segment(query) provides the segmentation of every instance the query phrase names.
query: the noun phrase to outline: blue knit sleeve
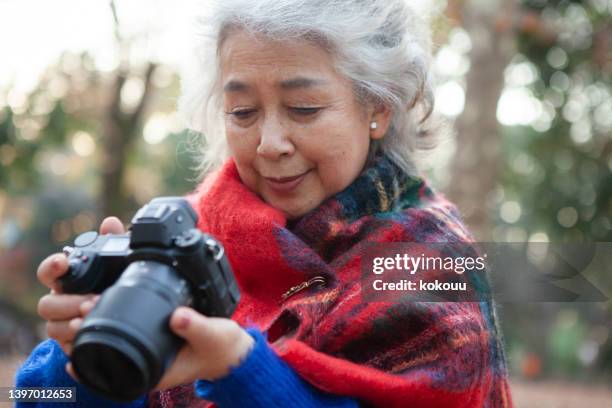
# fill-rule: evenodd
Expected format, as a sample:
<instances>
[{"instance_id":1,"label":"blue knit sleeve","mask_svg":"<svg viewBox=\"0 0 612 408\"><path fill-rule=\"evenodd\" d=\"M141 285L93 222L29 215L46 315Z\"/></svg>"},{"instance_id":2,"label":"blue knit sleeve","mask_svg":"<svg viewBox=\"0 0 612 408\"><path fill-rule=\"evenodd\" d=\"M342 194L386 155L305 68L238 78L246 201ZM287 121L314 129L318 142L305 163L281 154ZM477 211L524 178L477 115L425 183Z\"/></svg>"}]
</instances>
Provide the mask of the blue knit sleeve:
<instances>
[{"instance_id":1,"label":"blue knit sleeve","mask_svg":"<svg viewBox=\"0 0 612 408\"><path fill-rule=\"evenodd\" d=\"M354 408L359 406L357 400L351 398L328 394L317 389L304 380L270 348L266 340L260 331L249 327L248 331L255 341L254 346L246 358L239 366L232 368L228 375L220 379L213 381L198 380L195 384L196 394L201 398L214 402L221 408L246 407L289 407L296 408L319 407Z\"/></svg>"},{"instance_id":2,"label":"blue knit sleeve","mask_svg":"<svg viewBox=\"0 0 612 408\"><path fill-rule=\"evenodd\" d=\"M74 381L65 370L65 366L68 361L67 357L56 342L50 339L42 342L36 347L16 374L15 383L17 387L76 387L76 403L18 403L14 406L18 408L47 408L84 407L134 408L145 407L147 403L145 396L130 403L117 403L104 399L93 394L82 385Z\"/></svg>"}]
</instances>

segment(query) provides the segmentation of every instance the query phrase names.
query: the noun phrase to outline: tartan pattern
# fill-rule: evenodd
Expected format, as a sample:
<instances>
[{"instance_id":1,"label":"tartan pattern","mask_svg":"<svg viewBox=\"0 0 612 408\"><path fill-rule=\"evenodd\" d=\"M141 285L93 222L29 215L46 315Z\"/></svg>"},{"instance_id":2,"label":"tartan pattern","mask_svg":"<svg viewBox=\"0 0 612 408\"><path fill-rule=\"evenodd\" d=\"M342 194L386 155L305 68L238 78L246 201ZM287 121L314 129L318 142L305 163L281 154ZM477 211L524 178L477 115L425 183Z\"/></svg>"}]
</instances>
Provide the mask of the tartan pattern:
<instances>
[{"instance_id":1,"label":"tartan pattern","mask_svg":"<svg viewBox=\"0 0 612 408\"><path fill-rule=\"evenodd\" d=\"M368 244L393 242L470 243L474 241L464 226L455 207L427 184L423 178L405 174L385 156L378 156L348 188L326 201L292 225L288 225L282 213L264 203L241 183L234 164L230 159L217 173L210 176L189 199L201 218L199 228L217 237L224 245L242 291L242 299L233 319L244 325L254 325L268 332L268 338L278 354L310 383L327 392L355 397L369 406L392 407L512 407L505 358L493 301L483 291L480 302L446 303L418 302L401 292L391 301L366 303L361 300L362 280L360 265L363 250ZM194 397L191 385L152 394L150 406L167 407L206 406L205 402ZM312 287L302 291L280 304L281 296L287 289L315 276L325 276L327 283L325 287Z\"/></svg>"}]
</instances>

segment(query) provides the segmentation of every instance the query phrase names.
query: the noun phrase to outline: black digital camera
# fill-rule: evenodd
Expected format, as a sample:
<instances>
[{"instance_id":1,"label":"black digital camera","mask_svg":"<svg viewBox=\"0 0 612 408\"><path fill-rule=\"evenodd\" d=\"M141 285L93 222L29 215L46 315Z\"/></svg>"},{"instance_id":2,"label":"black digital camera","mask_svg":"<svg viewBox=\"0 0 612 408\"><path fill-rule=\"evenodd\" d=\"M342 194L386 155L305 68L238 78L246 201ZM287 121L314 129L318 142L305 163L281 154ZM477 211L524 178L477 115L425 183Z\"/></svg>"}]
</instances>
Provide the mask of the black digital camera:
<instances>
[{"instance_id":1,"label":"black digital camera","mask_svg":"<svg viewBox=\"0 0 612 408\"><path fill-rule=\"evenodd\" d=\"M74 340L71 360L75 371L81 382L97 393L112 400L123 402L134 400L155 386L173 360L183 341L171 332L168 323L171 315L178 306L189 306L207 316L229 317L235 309L240 297L239 290L221 244L211 236L201 232L196 228L198 217L186 200L179 197L162 197L154 199L139 210L133 218L129 233L121 235L100 235L92 230L77 236L73 247L63 248L69 259L69 270L60 280L63 292L79 294L103 293L95 306L85 319Z\"/></svg>"}]
</instances>

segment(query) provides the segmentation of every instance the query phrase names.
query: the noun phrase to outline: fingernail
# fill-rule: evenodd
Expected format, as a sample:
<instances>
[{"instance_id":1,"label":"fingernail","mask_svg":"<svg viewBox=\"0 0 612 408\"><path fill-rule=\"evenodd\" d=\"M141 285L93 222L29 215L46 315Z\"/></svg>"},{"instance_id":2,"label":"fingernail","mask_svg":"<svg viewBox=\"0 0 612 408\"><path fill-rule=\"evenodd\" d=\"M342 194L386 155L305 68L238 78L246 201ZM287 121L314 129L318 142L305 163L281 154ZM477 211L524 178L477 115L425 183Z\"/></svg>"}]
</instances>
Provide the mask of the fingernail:
<instances>
[{"instance_id":1,"label":"fingernail","mask_svg":"<svg viewBox=\"0 0 612 408\"><path fill-rule=\"evenodd\" d=\"M51 265L55 270L59 266L60 260L60 255L56 256L52 259Z\"/></svg>"},{"instance_id":2,"label":"fingernail","mask_svg":"<svg viewBox=\"0 0 612 408\"><path fill-rule=\"evenodd\" d=\"M184 311L179 311L178 322L177 320L176 328L180 330L184 330L187 329L190 323L191 319L188 313Z\"/></svg>"},{"instance_id":3,"label":"fingernail","mask_svg":"<svg viewBox=\"0 0 612 408\"><path fill-rule=\"evenodd\" d=\"M80 309L81 314L83 314L84 315L89 313L93 307L93 303L90 302L90 301L86 301L81 304Z\"/></svg>"},{"instance_id":4,"label":"fingernail","mask_svg":"<svg viewBox=\"0 0 612 408\"><path fill-rule=\"evenodd\" d=\"M83 319L81 318L75 318L71 320L70 319L69 326L71 330L77 331L81 325L83 321Z\"/></svg>"}]
</instances>

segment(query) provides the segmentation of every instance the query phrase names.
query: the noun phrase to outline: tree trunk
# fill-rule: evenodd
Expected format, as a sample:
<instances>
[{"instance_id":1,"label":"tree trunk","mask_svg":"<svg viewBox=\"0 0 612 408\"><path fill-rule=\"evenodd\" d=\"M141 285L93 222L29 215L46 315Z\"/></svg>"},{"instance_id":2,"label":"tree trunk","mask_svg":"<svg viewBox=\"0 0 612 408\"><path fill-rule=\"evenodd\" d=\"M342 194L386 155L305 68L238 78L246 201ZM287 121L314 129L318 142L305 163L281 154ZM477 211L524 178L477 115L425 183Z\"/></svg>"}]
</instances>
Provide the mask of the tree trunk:
<instances>
[{"instance_id":1,"label":"tree trunk","mask_svg":"<svg viewBox=\"0 0 612 408\"><path fill-rule=\"evenodd\" d=\"M140 131L143 118L152 90L152 78L156 68L156 64L148 63L145 70L143 79L144 85L143 93L136 107L130 112L124 112L121 107L121 92L126 80L130 74L129 54L130 42L121 36L120 23L116 8L115 1L111 0L110 6L114 22L114 36L120 51L122 63L116 74L110 99L103 117L104 124L102 138L103 142L102 167L102 185L98 202L99 209L98 213L100 218L112 215L122 217L128 208L129 197L123 189L123 181L126 163L131 149Z\"/></svg>"},{"instance_id":2,"label":"tree trunk","mask_svg":"<svg viewBox=\"0 0 612 408\"><path fill-rule=\"evenodd\" d=\"M126 160L132 147L140 132L143 117L152 89L151 79L156 68L155 64L149 63L144 76L144 92L136 108L130 113L122 112L121 107L121 90L127 77L126 71L119 70L114 83L113 92L104 119L103 140L104 146L101 166L103 170L102 185L100 196L98 201L100 206L100 214L102 218L111 215L122 216L127 209L128 195L123 189L122 183L125 171Z\"/></svg>"},{"instance_id":3,"label":"tree trunk","mask_svg":"<svg viewBox=\"0 0 612 408\"><path fill-rule=\"evenodd\" d=\"M512 25L511 19L515 14L515 0L489 0L485 1L471 0L454 4L454 12L459 11L463 27L468 33L472 42L472 49L470 54L471 68L467 75L466 105L464 111L457 121L457 151L451 166L451 174L455 176L452 180L447 190L448 197L457 204L466 222L478 240L482 241L491 240L492 195L497 185L499 166L502 161L500 129L496 117L497 106L504 84L504 71L514 52L514 36L510 29Z\"/></svg>"}]
</instances>

